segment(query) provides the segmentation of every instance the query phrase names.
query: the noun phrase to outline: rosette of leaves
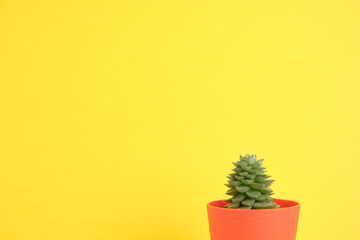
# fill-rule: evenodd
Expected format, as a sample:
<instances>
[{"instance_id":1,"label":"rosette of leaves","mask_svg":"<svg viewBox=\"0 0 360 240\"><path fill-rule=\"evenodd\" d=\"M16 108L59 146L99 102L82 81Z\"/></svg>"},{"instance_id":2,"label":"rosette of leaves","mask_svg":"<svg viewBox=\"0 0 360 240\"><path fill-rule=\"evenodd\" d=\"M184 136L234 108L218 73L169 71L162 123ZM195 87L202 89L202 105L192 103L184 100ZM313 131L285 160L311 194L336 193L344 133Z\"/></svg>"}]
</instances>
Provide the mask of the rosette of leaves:
<instances>
[{"instance_id":1,"label":"rosette of leaves","mask_svg":"<svg viewBox=\"0 0 360 240\"><path fill-rule=\"evenodd\" d=\"M240 161L233 163L235 167L232 172L228 177L229 181L226 185L230 189L225 193L232 196L230 199L226 200L229 204L225 205L224 208L237 209L268 209L277 208L281 207L272 201L275 199L270 196L274 193L270 187L274 180L269 180L270 176L266 174L266 169L262 165L263 159L257 160L256 155L247 155L244 157L240 155Z\"/></svg>"}]
</instances>

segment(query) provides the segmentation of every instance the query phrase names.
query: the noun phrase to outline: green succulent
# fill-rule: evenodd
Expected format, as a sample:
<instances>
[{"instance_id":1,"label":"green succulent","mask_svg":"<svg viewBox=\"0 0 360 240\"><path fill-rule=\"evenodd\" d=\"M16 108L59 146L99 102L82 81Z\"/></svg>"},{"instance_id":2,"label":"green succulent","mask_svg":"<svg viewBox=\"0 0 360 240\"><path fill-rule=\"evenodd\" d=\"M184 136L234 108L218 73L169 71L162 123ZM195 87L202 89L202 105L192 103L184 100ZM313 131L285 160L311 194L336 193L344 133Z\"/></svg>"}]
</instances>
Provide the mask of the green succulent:
<instances>
[{"instance_id":1,"label":"green succulent","mask_svg":"<svg viewBox=\"0 0 360 240\"><path fill-rule=\"evenodd\" d=\"M251 155L251 157L248 153L245 157L240 156L240 161L233 163L235 167L232 172L228 177L229 180L227 184L224 184L230 189L225 193L232 196L230 199L226 200L229 204L225 205L224 208L239 209L266 209L279 208L280 206L273 202L274 198L270 197L274 192L269 187L275 180L269 180L270 176L266 174L266 169L262 165L263 159L257 160L255 155Z\"/></svg>"}]
</instances>

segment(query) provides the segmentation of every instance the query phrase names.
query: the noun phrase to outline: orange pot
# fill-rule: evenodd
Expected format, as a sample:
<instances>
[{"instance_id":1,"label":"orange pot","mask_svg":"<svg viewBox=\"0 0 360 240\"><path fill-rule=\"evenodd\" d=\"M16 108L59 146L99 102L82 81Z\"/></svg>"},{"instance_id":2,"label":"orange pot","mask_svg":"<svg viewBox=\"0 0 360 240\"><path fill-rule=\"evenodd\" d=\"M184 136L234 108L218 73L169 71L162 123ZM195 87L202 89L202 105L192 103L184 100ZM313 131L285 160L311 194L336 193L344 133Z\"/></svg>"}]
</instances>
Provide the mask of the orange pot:
<instances>
[{"instance_id":1,"label":"orange pot","mask_svg":"<svg viewBox=\"0 0 360 240\"><path fill-rule=\"evenodd\" d=\"M282 207L275 209L248 209L234 209L220 208L227 204L224 200L210 202L207 206L211 240L295 240L297 228L300 206L299 202L277 199L273 201Z\"/></svg>"}]
</instances>

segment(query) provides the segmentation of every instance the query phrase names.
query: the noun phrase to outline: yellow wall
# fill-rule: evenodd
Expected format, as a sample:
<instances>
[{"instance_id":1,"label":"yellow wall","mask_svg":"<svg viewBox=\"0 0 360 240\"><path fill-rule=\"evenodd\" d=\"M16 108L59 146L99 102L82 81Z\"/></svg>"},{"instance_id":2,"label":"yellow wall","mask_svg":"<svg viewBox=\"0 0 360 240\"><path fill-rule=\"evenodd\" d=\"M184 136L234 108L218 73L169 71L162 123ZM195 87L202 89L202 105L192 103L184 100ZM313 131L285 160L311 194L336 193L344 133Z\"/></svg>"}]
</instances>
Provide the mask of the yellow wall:
<instances>
[{"instance_id":1,"label":"yellow wall","mask_svg":"<svg viewBox=\"0 0 360 240\"><path fill-rule=\"evenodd\" d=\"M240 154L253 153L265 159L265 164L276 182L273 187L277 197L300 201L302 205L298 236L298 240L360 240L358 225L359 205L360 135L360 4L357 0L291 1L188 0L174 1L159 0L143 1L59 1L39 0L18 1L2 0L0 4L0 164L0 240L141 240L209 240L205 203L225 197L225 177Z\"/></svg>"}]
</instances>

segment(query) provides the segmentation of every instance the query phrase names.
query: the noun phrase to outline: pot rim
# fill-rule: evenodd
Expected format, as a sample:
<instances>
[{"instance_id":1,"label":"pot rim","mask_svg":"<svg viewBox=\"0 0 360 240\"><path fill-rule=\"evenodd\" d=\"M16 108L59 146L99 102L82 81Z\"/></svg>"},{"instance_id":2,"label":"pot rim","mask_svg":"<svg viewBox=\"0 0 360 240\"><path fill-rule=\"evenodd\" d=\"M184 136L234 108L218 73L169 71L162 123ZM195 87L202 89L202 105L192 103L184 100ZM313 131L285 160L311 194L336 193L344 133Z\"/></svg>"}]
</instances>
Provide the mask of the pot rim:
<instances>
[{"instance_id":1,"label":"pot rim","mask_svg":"<svg viewBox=\"0 0 360 240\"><path fill-rule=\"evenodd\" d=\"M300 203L295 201L283 199L275 199L274 201L276 202L277 200L289 202L293 203L294 205L288 207L284 207L269 209L232 209L219 207L211 205L212 204L216 202L223 201L225 201L225 199L220 199L222 200L217 200L209 202L207 205L208 208L212 208L219 209L227 211L250 211L248 210L255 211L278 211L295 208L299 208L300 207Z\"/></svg>"}]
</instances>

